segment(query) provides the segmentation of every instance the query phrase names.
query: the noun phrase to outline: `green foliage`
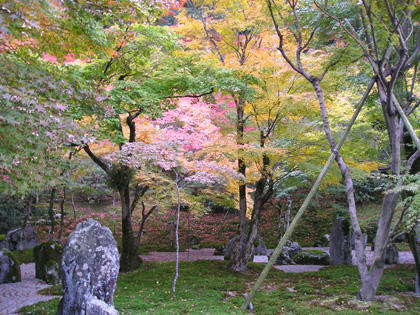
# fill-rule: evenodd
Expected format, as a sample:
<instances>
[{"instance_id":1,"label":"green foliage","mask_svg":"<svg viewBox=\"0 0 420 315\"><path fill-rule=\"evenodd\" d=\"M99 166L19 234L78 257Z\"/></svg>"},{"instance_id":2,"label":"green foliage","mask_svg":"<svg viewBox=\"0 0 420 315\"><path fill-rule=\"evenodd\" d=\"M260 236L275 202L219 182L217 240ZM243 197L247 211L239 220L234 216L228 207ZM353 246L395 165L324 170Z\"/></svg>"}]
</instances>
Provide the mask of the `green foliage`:
<instances>
[{"instance_id":1,"label":"green foliage","mask_svg":"<svg viewBox=\"0 0 420 315\"><path fill-rule=\"evenodd\" d=\"M9 196L0 193L0 233L6 233L10 230L21 226L25 217L24 207L23 202L19 199L15 197Z\"/></svg>"},{"instance_id":2,"label":"green foliage","mask_svg":"<svg viewBox=\"0 0 420 315\"><path fill-rule=\"evenodd\" d=\"M402 202L407 209L406 213L403 220L404 228L405 231L412 231L417 224L420 218L420 173L415 175L409 176L407 180L407 184L403 185L400 190L404 191L408 195Z\"/></svg>"},{"instance_id":3,"label":"green foliage","mask_svg":"<svg viewBox=\"0 0 420 315\"><path fill-rule=\"evenodd\" d=\"M76 193L78 197L86 201L91 202L98 202L110 197L112 193L112 191L107 184L107 180L108 178L104 171L91 161L87 159L83 159L80 163L72 176L76 178L68 184L72 192Z\"/></svg>"}]
</instances>

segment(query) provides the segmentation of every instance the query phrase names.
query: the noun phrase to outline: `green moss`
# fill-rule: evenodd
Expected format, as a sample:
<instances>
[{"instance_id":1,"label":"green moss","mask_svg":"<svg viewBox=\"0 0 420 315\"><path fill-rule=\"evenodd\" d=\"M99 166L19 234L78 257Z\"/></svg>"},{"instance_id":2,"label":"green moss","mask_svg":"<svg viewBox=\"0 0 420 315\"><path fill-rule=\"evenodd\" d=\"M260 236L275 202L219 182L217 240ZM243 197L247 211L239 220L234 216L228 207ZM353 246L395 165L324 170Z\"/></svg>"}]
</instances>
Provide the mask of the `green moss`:
<instances>
[{"instance_id":1,"label":"green moss","mask_svg":"<svg viewBox=\"0 0 420 315\"><path fill-rule=\"evenodd\" d=\"M6 234L0 234L0 242L4 240L6 238Z\"/></svg>"},{"instance_id":2,"label":"green moss","mask_svg":"<svg viewBox=\"0 0 420 315\"><path fill-rule=\"evenodd\" d=\"M33 249L26 249L22 251L12 251L15 256L19 261L21 263L29 263L34 262L34 260Z\"/></svg>"},{"instance_id":3,"label":"green moss","mask_svg":"<svg viewBox=\"0 0 420 315\"><path fill-rule=\"evenodd\" d=\"M314 249L309 249L305 250L306 252L311 253L317 255L319 255L325 253L325 252L320 250Z\"/></svg>"},{"instance_id":4,"label":"green moss","mask_svg":"<svg viewBox=\"0 0 420 315\"><path fill-rule=\"evenodd\" d=\"M129 274L119 274L114 300L116 309L121 313L128 314L250 314L241 310L240 306L243 301L242 296L255 281L264 266L260 264L250 264L248 274L230 272L225 261L197 261L195 262L181 262L176 292L172 293L171 288L174 272L174 262L166 263L155 263L145 262L140 269ZM254 314L338 314L360 315L359 304L353 301L360 287L359 275L356 266L327 266L318 272L304 273L286 273L273 270L254 300ZM396 310L389 303L378 301L369 304L363 311L369 314L395 314L406 315L420 313L420 299L400 297L400 293L412 290L412 284L415 277L414 267L400 266L394 269L386 269L378 291L380 296L393 296L403 308ZM25 314L56 314L58 299L23 308ZM51 288L50 294L59 294L60 286Z\"/></svg>"}]
</instances>

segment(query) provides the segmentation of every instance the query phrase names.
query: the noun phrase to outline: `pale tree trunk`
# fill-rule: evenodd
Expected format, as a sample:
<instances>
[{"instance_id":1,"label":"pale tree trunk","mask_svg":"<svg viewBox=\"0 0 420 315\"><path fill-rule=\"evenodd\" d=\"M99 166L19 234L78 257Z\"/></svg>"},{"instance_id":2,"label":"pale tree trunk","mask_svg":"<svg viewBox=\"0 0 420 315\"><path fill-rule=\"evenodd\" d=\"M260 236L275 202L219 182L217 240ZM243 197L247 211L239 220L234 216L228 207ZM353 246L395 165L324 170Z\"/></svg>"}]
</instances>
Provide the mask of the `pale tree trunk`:
<instances>
[{"instance_id":1,"label":"pale tree trunk","mask_svg":"<svg viewBox=\"0 0 420 315\"><path fill-rule=\"evenodd\" d=\"M284 217L284 232L283 232L284 234L289 227L290 223L290 216L292 204L292 199L290 195L287 196L286 209Z\"/></svg>"},{"instance_id":2,"label":"pale tree trunk","mask_svg":"<svg viewBox=\"0 0 420 315\"><path fill-rule=\"evenodd\" d=\"M73 217L74 223L75 223L77 219L76 212L76 208L74 200L74 195L72 191L71 193L71 202L73 213Z\"/></svg>"},{"instance_id":3,"label":"pale tree trunk","mask_svg":"<svg viewBox=\"0 0 420 315\"><path fill-rule=\"evenodd\" d=\"M398 190L391 184L384 196L375 240L374 261L367 275L362 278L362 285L359 294L359 298L364 301L373 301L385 266L385 254L388 243L390 229L392 220L398 200L400 194ZM385 90L379 82L377 85L389 136L391 151L391 171L392 175L399 177L401 165L401 144L403 128L403 124L396 111L389 102ZM397 187L401 185L401 177L396 185Z\"/></svg>"},{"instance_id":4,"label":"pale tree trunk","mask_svg":"<svg viewBox=\"0 0 420 315\"><path fill-rule=\"evenodd\" d=\"M367 269L365 247L362 237L362 233L357 215L353 183L348 167L339 153L334 157L339 168L346 187L346 194L350 219L352 224L353 230L355 237L355 249L358 269L363 282L363 280L367 274ZM322 119L324 132L328 141L331 151L334 152L336 145L331 131L322 89L320 85L320 79L314 78L311 82L317 95ZM369 90L373 87L374 81L372 80L368 88Z\"/></svg>"},{"instance_id":5,"label":"pale tree trunk","mask_svg":"<svg viewBox=\"0 0 420 315\"><path fill-rule=\"evenodd\" d=\"M176 240L176 258L175 275L173 281L172 290L175 294L176 287L176 283L178 278L179 264L179 233L180 209L180 202L181 204L180 196L179 177L177 171L176 173L176 177L175 182L177 193L177 203L176 224L175 236Z\"/></svg>"}]
</instances>

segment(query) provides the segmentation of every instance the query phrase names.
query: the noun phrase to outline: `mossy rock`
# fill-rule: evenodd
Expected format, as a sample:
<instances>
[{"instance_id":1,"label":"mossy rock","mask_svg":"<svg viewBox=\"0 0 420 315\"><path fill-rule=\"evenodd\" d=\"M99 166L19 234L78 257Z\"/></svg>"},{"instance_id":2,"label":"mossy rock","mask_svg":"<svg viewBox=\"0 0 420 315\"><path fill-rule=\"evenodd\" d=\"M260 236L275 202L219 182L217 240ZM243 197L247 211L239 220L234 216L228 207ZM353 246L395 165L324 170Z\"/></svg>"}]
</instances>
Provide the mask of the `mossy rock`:
<instances>
[{"instance_id":1,"label":"mossy rock","mask_svg":"<svg viewBox=\"0 0 420 315\"><path fill-rule=\"evenodd\" d=\"M0 234L0 242L4 240L6 238L6 234Z\"/></svg>"},{"instance_id":2,"label":"mossy rock","mask_svg":"<svg viewBox=\"0 0 420 315\"><path fill-rule=\"evenodd\" d=\"M296 264L307 265L329 265L330 261L330 257L329 257L328 253L318 250L307 250L300 252L295 255L292 257Z\"/></svg>"},{"instance_id":3,"label":"mossy rock","mask_svg":"<svg viewBox=\"0 0 420 315\"><path fill-rule=\"evenodd\" d=\"M21 280L20 262L13 253L7 250L0 250L0 283L5 283L20 282Z\"/></svg>"},{"instance_id":4,"label":"mossy rock","mask_svg":"<svg viewBox=\"0 0 420 315\"><path fill-rule=\"evenodd\" d=\"M61 259L63 251L63 248L60 243L50 242L38 244L34 249L35 266L36 274L36 278L43 280L49 284L56 284L60 282L60 273Z\"/></svg>"}]
</instances>

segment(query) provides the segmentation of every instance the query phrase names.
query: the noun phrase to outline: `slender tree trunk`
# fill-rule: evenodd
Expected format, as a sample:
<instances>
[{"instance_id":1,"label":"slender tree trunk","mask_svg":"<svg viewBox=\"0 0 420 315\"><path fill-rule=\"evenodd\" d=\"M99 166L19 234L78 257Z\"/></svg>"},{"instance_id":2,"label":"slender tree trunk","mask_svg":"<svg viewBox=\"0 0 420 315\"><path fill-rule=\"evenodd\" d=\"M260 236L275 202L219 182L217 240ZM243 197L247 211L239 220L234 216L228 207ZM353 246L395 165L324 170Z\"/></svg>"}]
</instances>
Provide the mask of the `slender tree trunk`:
<instances>
[{"instance_id":1,"label":"slender tree trunk","mask_svg":"<svg viewBox=\"0 0 420 315\"><path fill-rule=\"evenodd\" d=\"M246 270L248 262L251 260L254 252L254 243L258 235L258 225L261 211L266 202L271 198L273 192L271 179L267 171L269 164L269 158L264 153L263 158L263 170L260 179L257 181L252 215L249 234L248 235L242 234L237 243L240 246L235 246L241 250L237 256L232 255L231 264L231 269L238 272L242 272ZM268 187L266 192L265 190L268 183Z\"/></svg>"},{"instance_id":2,"label":"slender tree trunk","mask_svg":"<svg viewBox=\"0 0 420 315\"><path fill-rule=\"evenodd\" d=\"M61 200L60 201L60 228L58 237L58 241L61 242L62 237L64 228L64 215L65 217L64 207L66 195L66 189L64 186L63 191L63 195Z\"/></svg>"},{"instance_id":3,"label":"slender tree trunk","mask_svg":"<svg viewBox=\"0 0 420 315\"><path fill-rule=\"evenodd\" d=\"M384 196L375 241L374 262L365 278L362 278L362 286L359 292L359 298L364 301L373 301L385 266L385 254L388 243L390 229L392 220L398 200L400 194L398 190L391 184ZM400 175L401 161L401 142L403 130L402 122L398 116L397 112L388 103L385 91L379 83L378 88L384 115L386 121L391 149L391 173L397 177ZM396 186L399 187L402 181L400 177Z\"/></svg>"},{"instance_id":4,"label":"slender tree trunk","mask_svg":"<svg viewBox=\"0 0 420 315\"><path fill-rule=\"evenodd\" d=\"M289 227L290 223L290 216L292 204L292 199L290 195L288 195L287 198L286 207L286 211L284 217L284 232L283 232L284 234Z\"/></svg>"},{"instance_id":5,"label":"slender tree trunk","mask_svg":"<svg viewBox=\"0 0 420 315\"><path fill-rule=\"evenodd\" d=\"M116 195L114 191L113 194L113 202L112 200L113 204L113 234L115 238L116 232L116 216L115 218L116 214Z\"/></svg>"},{"instance_id":6,"label":"slender tree trunk","mask_svg":"<svg viewBox=\"0 0 420 315\"><path fill-rule=\"evenodd\" d=\"M355 237L355 248L357 261L357 265L362 281L366 278L368 270L367 269L365 249L362 237L362 233L359 222L358 222L354 192L353 182L348 168L346 164L339 153L335 156L335 160L339 168L345 184L346 190L346 195L348 204L349 214ZM331 131L322 89L320 85L320 80L316 78L311 81L319 103L324 132L329 143L330 148L332 152L337 148ZM368 88L369 91L373 87L374 81L372 80Z\"/></svg>"},{"instance_id":7,"label":"slender tree trunk","mask_svg":"<svg viewBox=\"0 0 420 315\"><path fill-rule=\"evenodd\" d=\"M177 172L175 182L177 193L177 199L176 228L175 234L176 240L176 259L175 274L172 287L172 290L175 294L176 287L176 283L178 278L179 264L179 236L178 232L179 232L180 211L180 204L181 200L180 199L180 195L179 178Z\"/></svg>"},{"instance_id":8,"label":"slender tree trunk","mask_svg":"<svg viewBox=\"0 0 420 315\"><path fill-rule=\"evenodd\" d=\"M239 206L240 220L239 231L240 235L245 234L246 232L246 214L247 210L246 189L246 183L239 183ZM236 127L237 137L237 144L241 147L244 143L244 102L241 95L236 103L237 117ZM243 157L244 150L239 148L238 153L238 172L244 176L245 179L246 173L246 168L245 161Z\"/></svg>"},{"instance_id":9,"label":"slender tree trunk","mask_svg":"<svg viewBox=\"0 0 420 315\"><path fill-rule=\"evenodd\" d=\"M51 241L53 240L53 235L55 227L55 215L53 207L54 207L54 202L56 190L57 189L53 188L51 190L50 196L49 207L48 212L50 220L50 228L48 236L48 240Z\"/></svg>"},{"instance_id":10,"label":"slender tree trunk","mask_svg":"<svg viewBox=\"0 0 420 315\"><path fill-rule=\"evenodd\" d=\"M71 202L73 213L73 217L74 223L75 223L77 219L76 212L76 208L74 200L74 195L72 191L71 193Z\"/></svg>"}]
</instances>

